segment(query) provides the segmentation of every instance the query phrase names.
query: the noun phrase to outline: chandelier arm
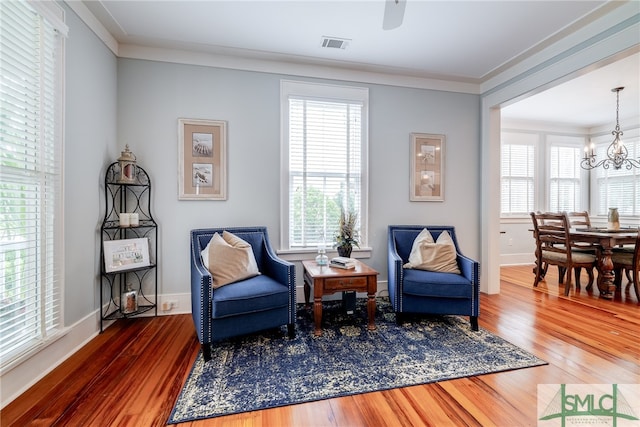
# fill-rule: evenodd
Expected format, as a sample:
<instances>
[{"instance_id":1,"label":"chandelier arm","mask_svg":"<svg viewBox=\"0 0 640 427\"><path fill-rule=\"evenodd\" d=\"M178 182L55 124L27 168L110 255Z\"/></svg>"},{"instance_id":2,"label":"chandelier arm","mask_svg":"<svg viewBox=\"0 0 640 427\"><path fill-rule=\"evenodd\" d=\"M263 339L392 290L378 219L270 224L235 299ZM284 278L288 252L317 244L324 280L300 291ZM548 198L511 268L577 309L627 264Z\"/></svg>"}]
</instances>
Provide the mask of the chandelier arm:
<instances>
[{"instance_id":1,"label":"chandelier arm","mask_svg":"<svg viewBox=\"0 0 640 427\"><path fill-rule=\"evenodd\" d=\"M628 158L628 150L620 138L623 134L619 125L619 93L625 87L618 87L611 90L616 93L616 123L615 128L612 132L614 139L607 148L606 153L606 158L597 162L595 153L592 147L590 154L587 153L587 149L585 147L585 154L581 161L580 166L584 169L591 170L601 166L605 169L609 169L612 164L615 169L620 169L623 165L630 171L633 167L640 168L640 159Z\"/></svg>"}]
</instances>

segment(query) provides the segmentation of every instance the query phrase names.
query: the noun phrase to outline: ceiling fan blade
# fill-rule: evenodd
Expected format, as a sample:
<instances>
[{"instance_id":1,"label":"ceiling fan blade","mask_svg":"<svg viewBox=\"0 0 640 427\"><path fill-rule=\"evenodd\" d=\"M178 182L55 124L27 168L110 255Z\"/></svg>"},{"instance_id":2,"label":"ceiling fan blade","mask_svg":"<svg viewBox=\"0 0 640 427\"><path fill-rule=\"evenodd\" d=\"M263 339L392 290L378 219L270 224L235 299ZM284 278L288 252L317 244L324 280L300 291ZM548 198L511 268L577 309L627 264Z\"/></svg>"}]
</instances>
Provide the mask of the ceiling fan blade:
<instances>
[{"instance_id":1,"label":"ceiling fan blade","mask_svg":"<svg viewBox=\"0 0 640 427\"><path fill-rule=\"evenodd\" d=\"M385 7L383 21L383 30L389 30L394 29L400 26L403 21L406 4L406 0L385 0Z\"/></svg>"}]
</instances>

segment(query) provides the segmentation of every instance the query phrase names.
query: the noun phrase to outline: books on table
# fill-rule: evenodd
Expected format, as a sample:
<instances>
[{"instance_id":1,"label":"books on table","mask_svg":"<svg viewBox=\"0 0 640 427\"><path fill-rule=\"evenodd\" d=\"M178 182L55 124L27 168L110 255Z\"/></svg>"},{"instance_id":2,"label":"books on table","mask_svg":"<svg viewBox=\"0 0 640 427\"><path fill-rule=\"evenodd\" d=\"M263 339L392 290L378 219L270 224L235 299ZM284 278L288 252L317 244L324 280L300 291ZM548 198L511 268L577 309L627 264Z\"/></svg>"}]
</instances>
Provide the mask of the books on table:
<instances>
[{"instance_id":1,"label":"books on table","mask_svg":"<svg viewBox=\"0 0 640 427\"><path fill-rule=\"evenodd\" d=\"M351 258L343 257L334 257L336 258L332 258L330 262L330 266L345 269L354 269L355 267L355 259Z\"/></svg>"}]
</instances>

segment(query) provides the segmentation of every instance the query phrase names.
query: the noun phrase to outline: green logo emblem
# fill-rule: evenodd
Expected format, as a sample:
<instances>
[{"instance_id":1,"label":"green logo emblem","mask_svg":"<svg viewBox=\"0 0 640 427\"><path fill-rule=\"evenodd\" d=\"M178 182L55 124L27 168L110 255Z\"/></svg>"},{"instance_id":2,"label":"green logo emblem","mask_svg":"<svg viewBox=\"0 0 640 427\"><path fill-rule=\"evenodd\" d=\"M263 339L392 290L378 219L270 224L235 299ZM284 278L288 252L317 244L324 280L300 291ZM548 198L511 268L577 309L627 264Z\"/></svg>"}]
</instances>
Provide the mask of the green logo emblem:
<instances>
[{"instance_id":1,"label":"green logo emblem","mask_svg":"<svg viewBox=\"0 0 640 427\"><path fill-rule=\"evenodd\" d=\"M617 384L609 385L572 385L569 392L566 384L561 384L553 397L547 404L540 416L539 421L559 419L562 427L566 425L567 419L572 424L609 425L616 427L619 419L634 421L639 420L629 402L620 390ZM637 402L639 396L628 396L632 402ZM540 396L541 388L540 384L538 390Z\"/></svg>"}]
</instances>

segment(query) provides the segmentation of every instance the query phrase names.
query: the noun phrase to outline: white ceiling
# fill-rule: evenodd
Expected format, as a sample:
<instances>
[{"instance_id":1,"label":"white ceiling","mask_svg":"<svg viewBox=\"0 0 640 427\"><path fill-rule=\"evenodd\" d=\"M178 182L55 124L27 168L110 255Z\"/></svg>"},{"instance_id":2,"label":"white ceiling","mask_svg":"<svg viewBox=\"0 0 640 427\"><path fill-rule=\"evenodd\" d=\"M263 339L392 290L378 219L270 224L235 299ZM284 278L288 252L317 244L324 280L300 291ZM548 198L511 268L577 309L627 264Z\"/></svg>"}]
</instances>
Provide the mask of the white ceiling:
<instances>
[{"instance_id":1,"label":"white ceiling","mask_svg":"<svg viewBox=\"0 0 640 427\"><path fill-rule=\"evenodd\" d=\"M385 0L266 0L152 1L91 0L83 2L120 44L190 50L244 58L280 60L293 63L323 65L347 69L479 84L567 33L597 18L607 8L617 7L615 2L595 1L524 0L520 1L453 1L407 0L403 23L394 30L382 30ZM625 61L621 72L613 65L585 76L564 86L505 109L503 116L517 118L523 114L533 120L549 120L582 126L596 126L610 120L615 108L615 97L609 90L617 86L628 86L621 94L621 116L632 113L632 104L636 104L635 116L639 114L639 54ZM346 49L322 48L322 36L349 39Z\"/></svg>"},{"instance_id":2,"label":"white ceiling","mask_svg":"<svg viewBox=\"0 0 640 427\"><path fill-rule=\"evenodd\" d=\"M501 109L502 118L514 120L531 120L539 122L550 122L560 125L567 125L588 128L610 125L612 129L615 124L616 104L616 93L611 91L615 87L625 87L620 93L620 125L624 132L625 119L632 119L634 124L638 123L640 112L640 52L612 63L601 67L547 90L505 107Z\"/></svg>"}]
</instances>

